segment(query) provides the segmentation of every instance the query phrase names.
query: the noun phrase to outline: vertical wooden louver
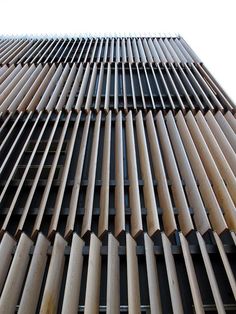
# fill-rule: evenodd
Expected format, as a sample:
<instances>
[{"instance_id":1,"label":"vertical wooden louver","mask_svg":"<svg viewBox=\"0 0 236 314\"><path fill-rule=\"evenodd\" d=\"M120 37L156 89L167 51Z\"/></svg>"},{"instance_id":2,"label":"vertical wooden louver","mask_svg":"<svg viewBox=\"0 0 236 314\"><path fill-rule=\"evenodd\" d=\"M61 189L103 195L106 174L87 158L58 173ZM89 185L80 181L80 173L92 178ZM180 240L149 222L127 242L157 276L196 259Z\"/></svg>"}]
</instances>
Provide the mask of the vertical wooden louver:
<instances>
[{"instance_id":1,"label":"vertical wooden louver","mask_svg":"<svg viewBox=\"0 0 236 314\"><path fill-rule=\"evenodd\" d=\"M88 37L22 38L0 37L0 313L85 313L89 314L108 313L234 313L236 309L236 178L236 107L196 54L180 36L160 36L145 37Z\"/></svg>"}]
</instances>

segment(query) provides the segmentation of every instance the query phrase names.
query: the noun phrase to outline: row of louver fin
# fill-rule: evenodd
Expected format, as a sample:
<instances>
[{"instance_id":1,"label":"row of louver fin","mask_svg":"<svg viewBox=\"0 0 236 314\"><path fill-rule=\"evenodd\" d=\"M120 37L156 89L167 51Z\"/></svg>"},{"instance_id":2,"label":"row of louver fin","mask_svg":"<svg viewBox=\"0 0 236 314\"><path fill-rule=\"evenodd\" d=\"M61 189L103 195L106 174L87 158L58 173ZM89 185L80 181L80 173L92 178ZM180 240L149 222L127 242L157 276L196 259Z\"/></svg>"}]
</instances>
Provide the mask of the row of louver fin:
<instances>
[{"instance_id":1,"label":"row of louver fin","mask_svg":"<svg viewBox=\"0 0 236 314\"><path fill-rule=\"evenodd\" d=\"M168 109L185 111L190 110L194 111L199 110L204 111L217 109L222 111L226 109L231 111L235 110L234 104L214 80L204 66L197 64L185 65L184 67L180 65L176 66L172 64L160 66L149 63L140 65L136 64L99 64L83 64L78 65L55 65L43 64L36 65L32 64L4 66L0 69L0 113L20 111L40 111L83 110L87 111L92 110L97 111L102 110L107 111L111 109L115 111L122 110L145 110Z\"/></svg>"},{"instance_id":2,"label":"row of louver fin","mask_svg":"<svg viewBox=\"0 0 236 314\"><path fill-rule=\"evenodd\" d=\"M236 297L236 285L231 267L234 263L232 254L226 254L229 249L214 231L212 244L206 244L202 236L197 232L195 236L197 245L193 245L183 234L179 233L179 245L173 245L164 233L160 234L159 239L154 241L145 233L142 246L138 245L134 239L127 233L124 247L111 233L108 237L108 241L105 246L92 232L89 247L75 232L69 244L60 234L56 234L53 245L40 232L35 243L23 233L18 242L5 233L0 245L0 313L15 313L16 307L18 313L29 314L37 312L42 314L51 313L109 313L116 314L124 312L135 313L171 313L173 308L173 313L222 313L234 311L235 307L232 300ZM236 242L235 233L231 233L231 246L235 248ZM217 260L217 266L221 274L215 271L215 263L213 257ZM212 304L203 304L206 299L211 300Z\"/></svg>"},{"instance_id":3,"label":"row of louver fin","mask_svg":"<svg viewBox=\"0 0 236 314\"><path fill-rule=\"evenodd\" d=\"M33 63L38 64L43 63L65 63L104 62L112 62L147 63L175 63L179 64L194 63L202 63L182 37L158 38L133 38L52 38L32 39L22 38L16 39L12 38L0 39L0 64L20 64Z\"/></svg>"},{"instance_id":4,"label":"row of louver fin","mask_svg":"<svg viewBox=\"0 0 236 314\"><path fill-rule=\"evenodd\" d=\"M133 116L131 110L127 115L120 113L114 114L110 111L106 116L101 111L97 114L58 113L20 114L7 117L0 130L4 138L0 146L1 158L0 179L1 177L0 196L2 217L1 233L8 231L16 235L26 230L33 236L43 228L50 238L57 231L63 231L66 237L75 230L84 237L90 230L102 237L106 231L114 232L117 237L122 231L130 231L134 237L145 231L151 236L163 229L168 236L177 230L186 234L195 229L204 235L210 228L220 234L227 229L236 231L236 214L235 210L236 198L236 173L235 118L229 111L225 116L219 111L214 115L209 111L205 116L199 111L195 116L190 112L185 115L180 111L174 116L171 111L165 115L160 111L154 116L151 111L145 115L141 111Z\"/></svg>"}]
</instances>

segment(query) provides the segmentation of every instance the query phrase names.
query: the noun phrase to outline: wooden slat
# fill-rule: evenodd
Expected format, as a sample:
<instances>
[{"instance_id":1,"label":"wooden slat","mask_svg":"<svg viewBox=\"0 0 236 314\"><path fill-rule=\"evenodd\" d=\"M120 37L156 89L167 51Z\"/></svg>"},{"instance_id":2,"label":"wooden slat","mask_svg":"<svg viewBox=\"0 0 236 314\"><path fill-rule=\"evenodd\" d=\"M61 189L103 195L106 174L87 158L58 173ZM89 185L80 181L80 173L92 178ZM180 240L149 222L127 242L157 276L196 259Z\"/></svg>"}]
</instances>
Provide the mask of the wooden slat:
<instances>
[{"instance_id":1,"label":"wooden slat","mask_svg":"<svg viewBox=\"0 0 236 314\"><path fill-rule=\"evenodd\" d=\"M88 267L87 278L85 298L84 314L94 314L99 313L99 304L100 288L101 266L101 254L100 256L101 243L97 237L92 233L91 235L90 244L89 256Z\"/></svg>"},{"instance_id":2,"label":"wooden slat","mask_svg":"<svg viewBox=\"0 0 236 314\"><path fill-rule=\"evenodd\" d=\"M97 164L97 156L98 152L99 136L100 132L101 116L101 110L97 115L94 129L93 138L92 148L90 160L90 164L88 178L88 184L86 192L85 201L85 206L83 220L81 234L83 236L89 231L91 230L92 212L93 208L94 192L95 184L95 180Z\"/></svg>"},{"instance_id":3,"label":"wooden slat","mask_svg":"<svg viewBox=\"0 0 236 314\"><path fill-rule=\"evenodd\" d=\"M5 233L1 241L0 246L0 295L4 285L10 265L12 258L12 251L16 243L14 239L7 233Z\"/></svg>"},{"instance_id":4,"label":"wooden slat","mask_svg":"<svg viewBox=\"0 0 236 314\"><path fill-rule=\"evenodd\" d=\"M204 310L201 296L195 271L192 258L190 252L188 243L186 239L180 231L179 235L185 264L187 272L190 287L192 295L194 306L196 313L205 313Z\"/></svg>"},{"instance_id":5,"label":"wooden slat","mask_svg":"<svg viewBox=\"0 0 236 314\"><path fill-rule=\"evenodd\" d=\"M42 300L40 310L40 314L57 313L58 304L60 293L62 279L65 261L65 257L64 253L67 242L57 233L55 239L50 263L49 267L45 286Z\"/></svg>"},{"instance_id":6,"label":"wooden slat","mask_svg":"<svg viewBox=\"0 0 236 314\"><path fill-rule=\"evenodd\" d=\"M109 62L107 61L113 62L112 59L108 60L108 48L110 40L111 39L107 38L105 40L105 46L103 54L103 60L101 61L105 62Z\"/></svg>"},{"instance_id":7,"label":"wooden slat","mask_svg":"<svg viewBox=\"0 0 236 314\"><path fill-rule=\"evenodd\" d=\"M180 314L180 313L184 313L182 303L180 291L178 281L175 264L173 256L171 250L171 244L170 242L164 233L161 233L162 237L163 248L164 254L167 273L169 287L171 299L173 313Z\"/></svg>"},{"instance_id":8,"label":"wooden slat","mask_svg":"<svg viewBox=\"0 0 236 314\"><path fill-rule=\"evenodd\" d=\"M79 192L80 190L80 186L82 175L84 160L86 150L86 146L89 129L90 123L91 113L89 113L86 117L86 119L83 131L78 158L77 167L76 167L74 183L71 196L69 208L69 212L67 220L66 228L65 233L65 237L68 237L72 232L74 228L75 219L78 201Z\"/></svg>"},{"instance_id":9,"label":"wooden slat","mask_svg":"<svg viewBox=\"0 0 236 314\"><path fill-rule=\"evenodd\" d=\"M40 232L37 241L35 247L32 260L29 268L28 273L24 287L23 293L21 297L18 313L22 314L25 313L35 313L37 306L44 275L47 259L47 251L49 246L49 242Z\"/></svg>"},{"instance_id":10,"label":"wooden slat","mask_svg":"<svg viewBox=\"0 0 236 314\"><path fill-rule=\"evenodd\" d=\"M1 295L0 302L0 313L15 314L16 307L26 273L28 264L30 259L29 252L32 245L32 241L24 234L22 234L18 244L6 281Z\"/></svg>"},{"instance_id":11,"label":"wooden slat","mask_svg":"<svg viewBox=\"0 0 236 314\"><path fill-rule=\"evenodd\" d=\"M115 236L117 237L121 232L125 230L125 218L124 195L124 177L123 154L123 144L122 121L122 113L120 110L116 117L115 130L115 178L116 182L115 191L115 206L116 210L115 223Z\"/></svg>"},{"instance_id":12,"label":"wooden slat","mask_svg":"<svg viewBox=\"0 0 236 314\"><path fill-rule=\"evenodd\" d=\"M136 98L134 85L133 74L132 68L130 63L129 62L129 67L130 81L132 93L133 106L134 110L137 110L137 107Z\"/></svg>"},{"instance_id":13,"label":"wooden slat","mask_svg":"<svg viewBox=\"0 0 236 314\"><path fill-rule=\"evenodd\" d=\"M100 108L101 96L103 83L104 71L104 65L105 64L101 63L100 69L98 82L97 93L95 101L95 107L94 105L95 111L98 111Z\"/></svg>"},{"instance_id":14,"label":"wooden slat","mask_svg":"<svg viewBox=\"0 0 236 314\"><path fill-rule=\"evenodd\" d=\"M147 222L148 233L151 237L158 231L160 230L160 226L157 212L157 208L154 191L151 171L146 141L142 114L140 110L136 117L136 129L138 145L140 162L141 166L142 178L144 182L144 187L143 187L145 207L147 210L147 217L146 215Z\"/></svg>"},{"instance_id":15,"label":"wooden slat","mask_svg":"<svg viewBox=\"0 0 236 314\"><path fill-rule=\"evenodd\" d=\"M236 134L236 120L234 115L233 117L233 114L229 111L228 110L224 116L231 127Z\"/></svg>"},{"instance_id":16,"label":"wooden slat","mask_svg":"<svg viewBox=\"0 0 236 314\"><path fill-rule=\"evenodd\" d=\"M137 75L138 79L138 84L137 83L136 86L137 89L137 85L139 85L140 92L141 94L143 109L146 110L146 104L143 90L142 85L141 79L140 77L140 73L139 69L138 64L134 65L136 66ZM135 95L135 92L134 93Z\"/></svg>"},{"instance_id":17,"label":"wooden slat","mask_svg":"<svg viewBox=\"0 0 236 314\"><path fill-rule=\"evenodd\" d=\"M95 40L95 42L91 56L90 62L94 62L94 59L95 53L97 49L98 41L99 41L97 37Z\"/></svg>"},{"instance_id":18,"label":"wooden slat","mask_svg":"<svg viewBox=\"0 0 236 314\"><path fill-rule=\"evenodd\" d=\"M153 96L154 93L153 92L151 87L150 80L149 80L145 64L144 63L143 68L144 72L146 81L148 87L149 95L151 99L152 104L152 108L155 109L155 102Z\"/></svg>"},{"instance_id":19,"label":"wooden slat","mask_svg":"<svg viewBox=\"0 0 236 314\"><path fill-rule=\"evenodd\" d=\"M138 45L139 50L139 54L141 58L141 62L146 63L147 61L146 57L142 43L141 39L139 38L140 39L136 40Z\"/></svg>"},{"instance_id":20,"label":"wooden slat","mask_svg":"<svg viewBox=\"0 0 236 314\"><path fill-rule=\"evenodd\" d=\"M88 112L90 109L92 103L92 99L94 91L95 83L96 83L97 71L97 66L95 63L93 66L92 75L91 73L91 78L88 90L87 97L85 105L85 110Z\"/></svg>"},{"instance_id":21,"label":"wooden slat","mask_svg":"<svg viewBox=\"0 0 236 314\"><path fill-rule=\"evenodd\" d=\"M99 47L97 57L97 62L100 62L102 48L104 39L102 38L101 38Z\"/></svg>"},{"instance_id":22,"label":"wooden slat","mask_svg":"<svg viewBox=\"0 0 236 314\"><path fill-rule=\"evenodd\" d=\"M109 194L110 172L110 158L111 136L111 112L110 110L106 117L104 135L103 153L102 168L102 174L101 181L102 179L102 184L100 192L100 212L98 230L98 237L102 236L107 230L108 232L109 207Z\"/></svg>"},{"instance_id":23,"label":"wooden slat","mask_svg":"<svg viewBox=\"0 0 236 314\"><path fill-rule=\"evenodd\" d=\"M110 63L108 63L107 68L106 84L105 99L104 104L104 108L105 112L108 112L110 103L110 94L111 78L111 67Z\"/></svg>"},{"instance_id":24,"label":"wooden slat","mask_svg":"<svg viewBox=\"0 0 236 314\"><path fill-rule=\"evenodd\" d=\"M112 234L109 234L108 239L108 252L107 273L107 301L106 303L107 309L106 313L111 314L119 314L120 312L120 263L118 253L119 243Z\"/></svg>"},{"instance_id":25,"label":"wooden slat","mask_svg":"<svg viewBox=\"0 0 236 314\"><path fill-rule=\"evenodd\" d=\"M73 236L70 255L66 280L64 296L63 300L63 304L61 313L65 314L68 313L78 313L78 308L80 292L82 272L83 262L83 257L82 252L83 254L84 241L74 232Z\"/></svg>"},{"instance_id":26,"label":"wooden slat","mask_svg":"<svg viewBox=\"0 0 236 314\"><path fill-rule=\"evenodd\" d=\"M122 61L119 59L121 59L120 44L120 40L121 39L117 38L116 43L116 57L115 61L118 62Z\"/></svg>"},{"instance_id":27,"label":"wooden slat","mask_svg":"<svg viewBox=\"0 0 236 314\"><path fill-rule=\"evenodd\" d=\"M92 38L89 42L89 43L86 54L84 58L84 62L88 62L88 55L90 54L92 43L93 43L93 39Z\"/></svg>"},{"instance_id":28,"label":"wooden slat","mask_svg":"<svg viewBox=\"0 0 236 314\"><path fill-rule=\"evenodd\" d=\"M231 230L231 235L234 243L236 247L236 234L232 231Z\"/></svg>"},{"instance_id":29,"label":"wooden slat","mask_svg":"<svg viewBox=\"0 0 236 314\"><path fill-rule=\"evenodd\" d=\"M128 57L128 62L132 63L134 62L133 55L132 51L130 38L127 38L127 43L126 41L127 45L127 49Z\"/></svg>"},{"instance_id":30,"label":"wooden slat","mask_svg":"<svg viewBox=\"0 0 236 314\"><path fill-rule=\"evenodd\" d=\"M9 113L2 123L0 127L0 136L5 127L8 123L9 122L12 115L12 113ZM1 118L3 118L3 113L1 113Z\"/></svg>"},{"instance_id":31,"label":"wooden slat","mask_svg":"<svg viewBox=\"0 0 236 314\"><path fill-rule=\"evenodd\" d=\"M145 233L144 236L145 246L146 266L147 270L148 284L150 303L150 308L152 313L162 313L161 299L160 292L158 275L157 270L156 261L154 253L154 246L153 242L149 236Z\"/></svg>"},{"instance_id":32,"label":"wooden slat","mask_svg":"<svg viewBox=\"0 0 236 314\"><path fill-rule=\"evenodd\" d=\"M78 97L75 106L75 110L79 111L83 102L85 92L88 82L90 74L90 65L91 64L87 63L83 77L79 91Z\"/></svg>"},{"instance_id":33,"label":"wooden slat","mask_svg":"<svg viewBox=\"0 0 236 314\"><path fill-rule=\"evenodd\" d=\"M131 237L131 235L127 233L126 236L126 246L127 268L127 275L128 297L128 305L129 313L132 314L136 314L141 313L140 308L140 293L139 276L138 265L138 261L136 253L136 244L135 240Z\"/></svg>"},{"instance_id":34,"label":"wooden slat","mask_svg":"<svg viewBox=\"0 0 236 314\"><path fill-rule=\"evenodd\" d=\"M133 237L138 236L143 229L142 222L141 210L139 190L137 169L136 154L134 138L134 134L132 118L132 113L130 110L126 117L126 139L127 151L128 171L128 175L130 183L129 188L129 196L131 212L131 232Z\"/></svg>"},{"instance_id":35,"label":"wooden slat","mask_svg":"<svg viewBox=\"0 0 236 314\"><path fill-rule=\"evenodd\" d=\"M118 95L119 94L118 89L118 67L117 63L115 63L115 67L114 80L114 109L117 113L118 111L118 106L119 102Z\"/></svg>"},{"instance_id":36,"label":"wooden slat","mask_svg":"<svg viewBox=\"0 0 236 314\"><path fill-rule=\"evenodd\" d=\"M138 50L137 44L135 38L133 38L131 39L133 54L135 63L137 63L141 62Z\"/></svg>"},{"instance_id":37,"label":"wooden slat","mask_svg":"<svg viewBox=\"0 0 236 314\"><path fill-rule=\"evenodd\" d=\"M123 63L122 64L122 82L123 94L124 110L126 113L127 111L127 97L126 86L125 71L125 67Z\"/></svg>"}]
</instances>

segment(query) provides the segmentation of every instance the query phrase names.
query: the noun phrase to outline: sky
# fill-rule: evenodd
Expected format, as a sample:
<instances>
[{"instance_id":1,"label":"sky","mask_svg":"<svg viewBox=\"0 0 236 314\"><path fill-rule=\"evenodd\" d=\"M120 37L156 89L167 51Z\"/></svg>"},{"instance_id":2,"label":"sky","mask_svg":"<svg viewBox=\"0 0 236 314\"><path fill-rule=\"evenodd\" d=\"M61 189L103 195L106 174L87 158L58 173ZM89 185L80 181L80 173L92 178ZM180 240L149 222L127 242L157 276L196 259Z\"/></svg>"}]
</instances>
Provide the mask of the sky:
<instances>
[{"instance_id":1,"label":"sky","mask_svg":"<svg viewBox=\"0 0 236 314\"><path fill-rule=\"evenodd\" d=\"M5 0L1 2L0 34L4 35L9 34L19 35L24 34L40 34L47 35L58 34L62 35L71 34L91 34L100 35L123 34L127 36L130 34L147 35L155 33L180 34L190 45L236 104L236 0L200 0L196 1L190 0L122 0L80 1L68 0L64 1L46 0L37 1L29 0Z\"/></svg>"}]
</instances>

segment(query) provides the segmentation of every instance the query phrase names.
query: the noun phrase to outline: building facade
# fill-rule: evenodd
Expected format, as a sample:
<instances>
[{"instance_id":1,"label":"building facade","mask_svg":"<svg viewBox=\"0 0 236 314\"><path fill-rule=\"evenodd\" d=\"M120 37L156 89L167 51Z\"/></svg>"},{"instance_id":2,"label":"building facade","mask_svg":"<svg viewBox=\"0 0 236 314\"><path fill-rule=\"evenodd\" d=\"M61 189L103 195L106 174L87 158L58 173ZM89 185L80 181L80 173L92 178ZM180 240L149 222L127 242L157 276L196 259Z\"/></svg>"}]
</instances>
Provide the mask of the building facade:
<instances>
[{"instance_id":1,"label":"building facade","mask_svg":"<svg viewBox=\"0 0 236 314\"><path fill-rule=\"evenodd\" d=\"M117 313L236 313L236 234L236 133L235 105L188 44L180 37L144 37L12 38L0 38L0 313Z\"/></svg>"}]
</instances>

